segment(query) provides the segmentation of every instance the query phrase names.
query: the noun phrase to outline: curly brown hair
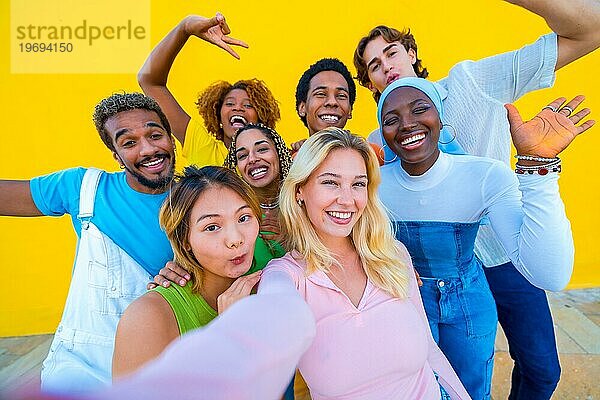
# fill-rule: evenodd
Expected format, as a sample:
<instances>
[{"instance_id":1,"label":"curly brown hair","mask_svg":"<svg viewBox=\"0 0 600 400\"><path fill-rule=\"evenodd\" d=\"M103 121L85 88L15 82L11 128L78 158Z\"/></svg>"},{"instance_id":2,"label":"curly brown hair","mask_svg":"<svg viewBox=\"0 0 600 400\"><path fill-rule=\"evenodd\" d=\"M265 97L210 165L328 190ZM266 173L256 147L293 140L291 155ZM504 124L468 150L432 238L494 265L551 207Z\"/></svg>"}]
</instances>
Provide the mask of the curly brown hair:
<instances>
[{"instance_id":1,"label":"curly brown hair","mask_svg":"<svg viewBox=\"0 0 600 400\"><path fill-rule=\"evenodd\" d=\"M250 101L257 113L259 122L271 128L275 128L276 122L280 120L280 111L278 103L272 93L267 87L263 81L254 78L249 80L241 80L231 84L226 81L218 81L212 84L199 94L196 104L198 110L204 121L207 131L212 134L219 140L223 140L224 136L224 132L220 124L220 111L223 104L224 100L228 93L235 89L240 89L246 91L250 99Z\"/></svg>"},{"instance_id":2,"label":"curly brown hair","mask_svg":"<svg viewBox=\"0 0 600 400\"><path fill-rule=\"evenodd\" d=\"M400 42L407 51L411 49L415 52L416 62L412 65L416 75L421 78L427 78L429 74L426 68L422 64L422 60L418 58L417 45L414 37L411 33L409 28L401 31L387 26L381 25L372 29L365 37L361 38L354 53L353 62L357 72L356 78L360 85L369 89L370 80L368 76L368 69L365 61L363 58L366 47L370 42L380 36L388 43L396 42ZM381 93L377 92L372 95L377 102Z\"/></svg>"}]
</instances>

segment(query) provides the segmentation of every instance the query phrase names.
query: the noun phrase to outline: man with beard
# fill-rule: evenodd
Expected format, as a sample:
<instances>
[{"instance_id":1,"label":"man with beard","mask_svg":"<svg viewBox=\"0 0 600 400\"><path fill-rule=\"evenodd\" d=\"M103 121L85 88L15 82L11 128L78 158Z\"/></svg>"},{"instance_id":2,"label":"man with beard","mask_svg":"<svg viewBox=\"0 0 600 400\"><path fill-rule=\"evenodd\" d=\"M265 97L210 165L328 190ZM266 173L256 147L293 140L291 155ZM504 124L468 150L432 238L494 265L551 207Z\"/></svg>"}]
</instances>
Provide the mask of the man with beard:
<instances>
[{"instance_id":1,"label":"man with beard","mask_svg":"<svg viewBox=\"0 0 600 400\"><path fill-rule=\"evenodd\" d=\"M91 168L73 168L34 178L28 181L0 180L0 215L13 216L70 215L79 240L70 288L62 318L42 370L42 390L54 393L76 393L90 390L111 382L111 366L115 332L119 318L129 303L145 292L146 284L173 255L170 245L158 222L158 212L173 178L175 161L174 144L168 120L154 100L139 93L113 94L96 105L93 119L101 138L124 172L110 173Z\"/></svg>"}]
</instances>

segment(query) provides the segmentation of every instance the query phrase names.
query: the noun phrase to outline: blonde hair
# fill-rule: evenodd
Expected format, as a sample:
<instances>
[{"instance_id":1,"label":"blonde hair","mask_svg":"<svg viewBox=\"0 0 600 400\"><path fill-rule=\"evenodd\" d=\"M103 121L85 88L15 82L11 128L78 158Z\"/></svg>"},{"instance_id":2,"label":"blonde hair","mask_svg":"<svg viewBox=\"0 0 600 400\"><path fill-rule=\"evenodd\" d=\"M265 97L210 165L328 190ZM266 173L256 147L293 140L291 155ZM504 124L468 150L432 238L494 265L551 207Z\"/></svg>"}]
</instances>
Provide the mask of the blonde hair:
<instances>
[{"instance_id":1,"label":"blonde hair","mask_svg":"<svg viewBox=\"0 0 600 400\"><path fill-rule=\"evenodd\" d=\"M170 242L174 253L174 261L190 273L193 292L198 293L202 284L201 280L203 268L194 255L189 243L190 223L191 214L193 207L200 195L211 188L227 188L238 194L250 207L257 220L261 221L261 210L256 196L250 186L232 171L224 167L208 166L202 168L192 165L185 168L183 175L179 176L177 181L172 187L169 194L162 205L159 214L159 222Z\"/></svg>"},{"instance_id":2,"label":"blonde hair","mask_svg":"<svg viewBox=\"0 0 600 400\"><path fill-rule=\"evenodd\" d=\"M378 196L377 189L381 180L378 161L374 152L364 139L345 130L332 127L316 133L305 142L299 151L282 186L280 193L280 214L286 249L298 251L307 262L306 273L309 275L316 271L328 272L332 265L339 263L319 238L303 207L297 203L297 190L306 183L310 176L334 149L351 149L357 151L364 159L367 171L368 182L367 187L367 203L363 213L352 229L351 238L359 256L367 276L375 285L396 297L403 298L408 297L409 275L408 265L403 261L403 255L393 236L391 223Z\"/></svg>"}]
</instances>

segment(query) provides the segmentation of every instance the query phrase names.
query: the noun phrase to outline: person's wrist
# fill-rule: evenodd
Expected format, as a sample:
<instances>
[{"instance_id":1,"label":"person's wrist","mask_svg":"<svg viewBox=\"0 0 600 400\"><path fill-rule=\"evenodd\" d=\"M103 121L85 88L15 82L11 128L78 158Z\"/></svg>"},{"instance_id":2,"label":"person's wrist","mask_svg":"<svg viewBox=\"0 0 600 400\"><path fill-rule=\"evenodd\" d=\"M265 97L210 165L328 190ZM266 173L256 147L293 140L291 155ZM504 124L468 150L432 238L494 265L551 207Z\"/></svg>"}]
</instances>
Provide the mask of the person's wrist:
<instances>
[{"instance_id":1,"label":"person's wrist","mask_svg":"<svg viewBox=\"0 0 600 400\"><path fill-rule=\"evenodd\" d=\"M516 164L523 166L543 166L549 163L553 163L559 160L557 156L551 157L526 154L518 152L514 157L518 160Z\"/></svg>"},{"instance_id":2,"label":"person's wrist","mask_svg":"<svg viewBox=\"0 0 600 400\"><path fill-rule=\"evenodd\" d=\"M197 16L193 15L189 15L182 20L180 24L180 32L186 36L187 37L191 36L191 24L194 23L197 18Z\"/></svg>"}]
</instances>

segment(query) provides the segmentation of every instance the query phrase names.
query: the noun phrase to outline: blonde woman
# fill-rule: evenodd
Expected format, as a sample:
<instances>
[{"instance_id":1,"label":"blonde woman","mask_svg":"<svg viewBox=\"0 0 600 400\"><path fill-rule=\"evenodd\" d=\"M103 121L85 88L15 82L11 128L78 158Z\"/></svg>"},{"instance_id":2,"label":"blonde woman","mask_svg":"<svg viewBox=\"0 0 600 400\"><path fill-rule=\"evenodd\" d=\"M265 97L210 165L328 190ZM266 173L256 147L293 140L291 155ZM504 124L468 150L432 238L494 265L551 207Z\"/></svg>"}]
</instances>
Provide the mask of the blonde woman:
<instances>
[{"instance_id":1,"label":"blonde woman","mask_svg":"<svg viewBox=\"0 0 600 400\"><path fill-rule=\"evenodd\" d=\"M307 383L313 400L338 398L355 399L440 399L440 383L454 400L470 398L431 336L408 253L402 245L394 240L390 224L377 194L380 177L378 160L365 140L339 128L329 128L310 137L300 150L281 189L280 210L284 235L289 252L282 258L271 261L263 273L259 290L259 294L292 292L297 290L306 301L314 314L317 326L316 338L300 360L299 369Z\"/></svg>"}]
</instances>

